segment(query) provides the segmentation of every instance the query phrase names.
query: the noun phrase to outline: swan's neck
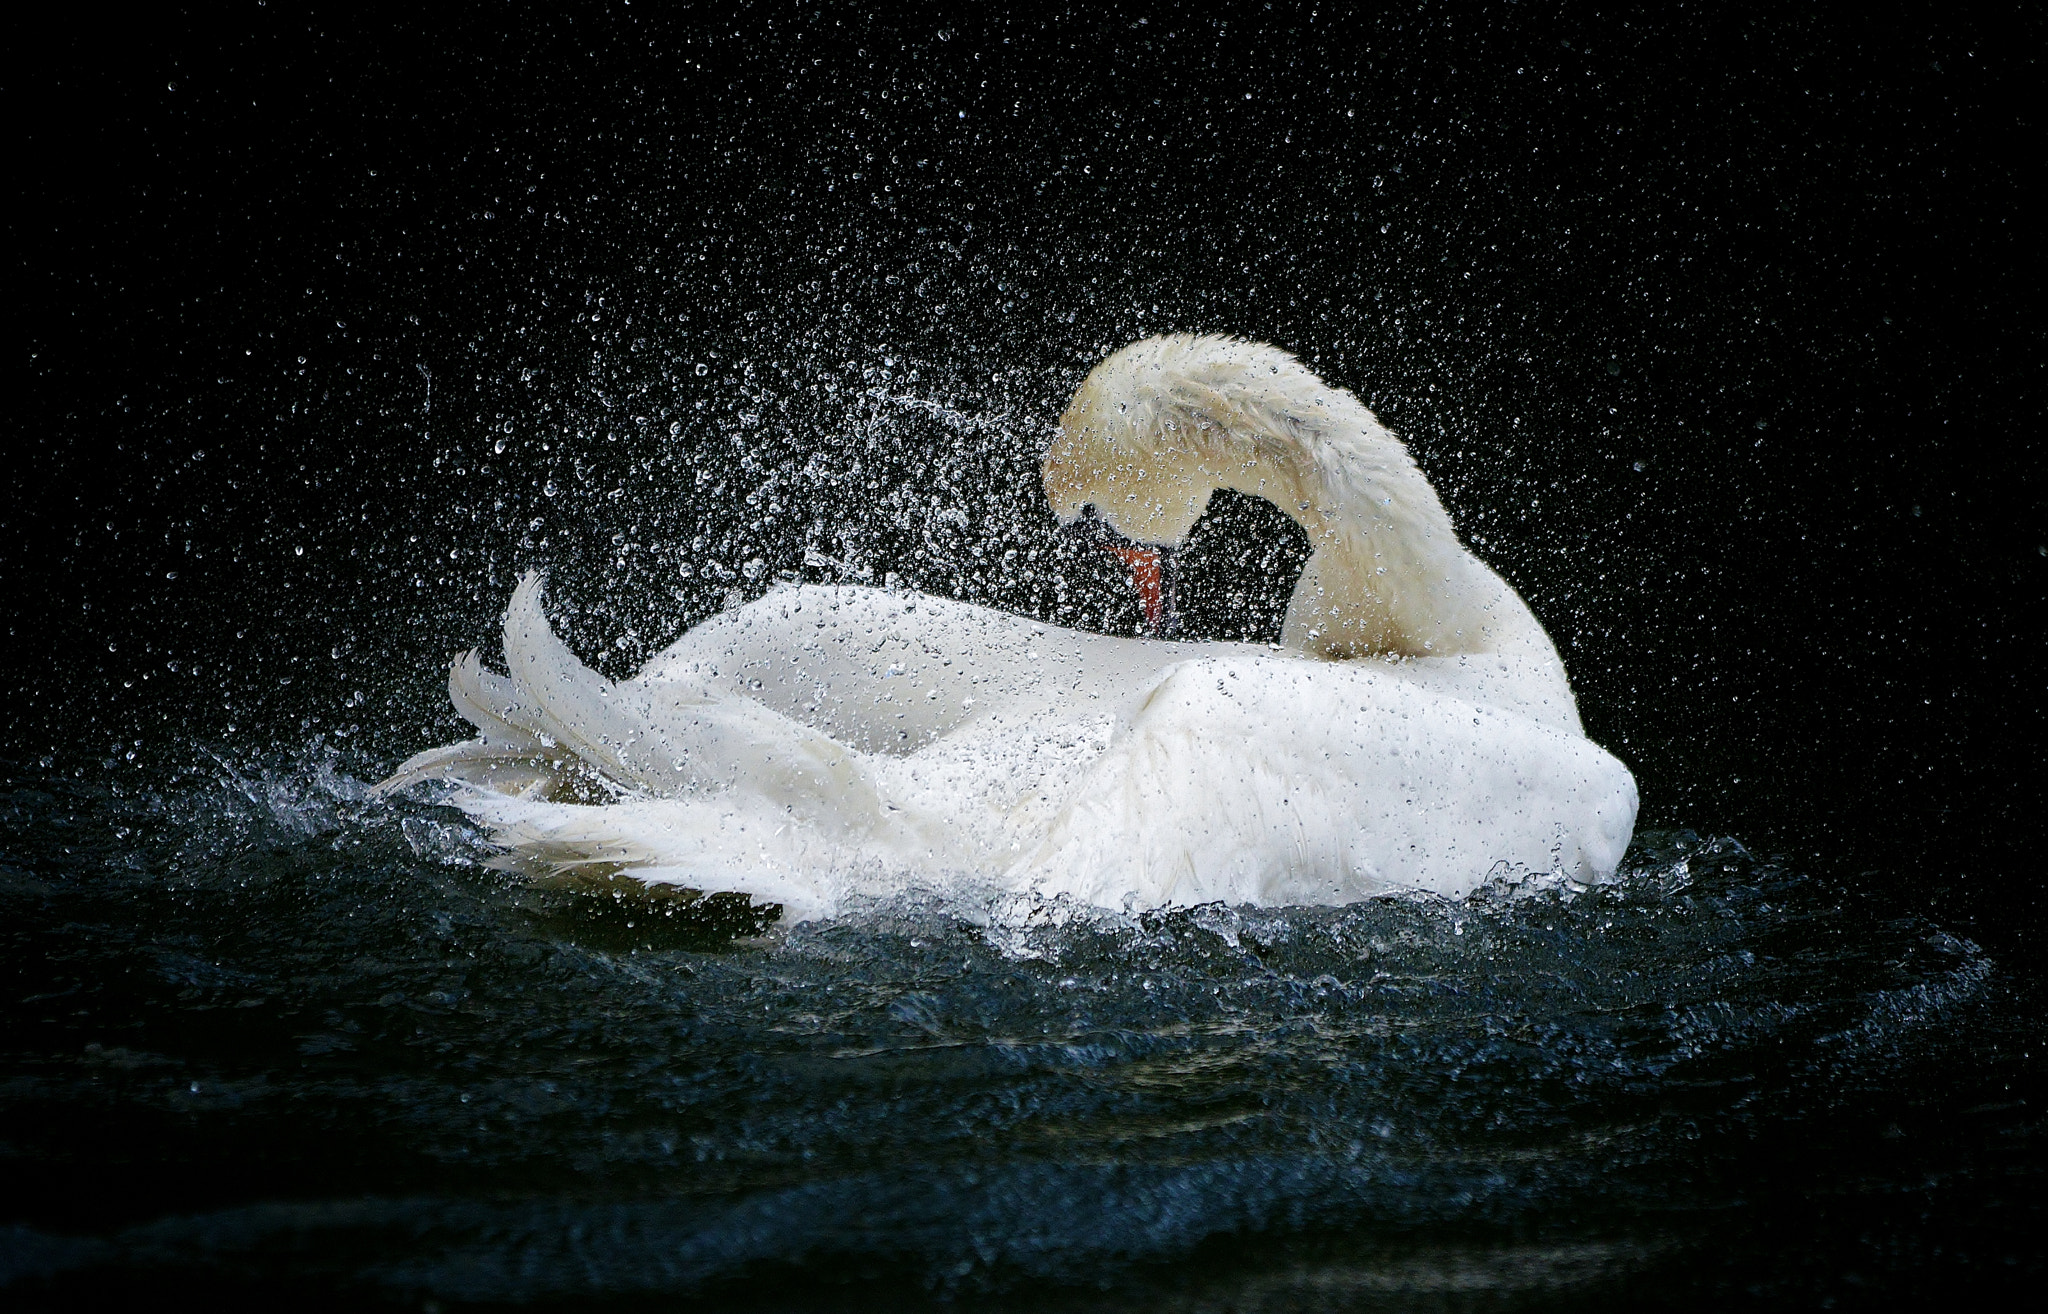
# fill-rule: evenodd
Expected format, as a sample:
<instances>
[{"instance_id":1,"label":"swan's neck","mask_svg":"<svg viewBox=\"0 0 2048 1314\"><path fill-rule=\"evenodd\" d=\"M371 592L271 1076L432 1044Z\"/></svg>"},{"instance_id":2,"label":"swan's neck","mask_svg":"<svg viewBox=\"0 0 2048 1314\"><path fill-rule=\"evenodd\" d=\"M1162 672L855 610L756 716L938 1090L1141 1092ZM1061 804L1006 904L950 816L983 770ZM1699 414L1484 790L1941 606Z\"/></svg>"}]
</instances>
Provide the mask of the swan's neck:
<instances>
[{"instance_id":1,"label":"swan's neck","mask_svg":"<svg viewBox=\"0 0 2048 1314\"><path fill-rule=\"evenodd\" d=\"M1304 527L1314 550L1288 608L1283 643L1322 657L1437 656L1493 652L1544 658L1563 676L1553 646L1528 608L1507 584L1461 545L1439 500L1403 445L1349 392L1329 387L1290 357L1268 346L1212 337L1174 335L1136 343L1097 367L1074 395L1042 467L1048 498L1060 519L1071 522L1094 506L1119 532L1143 543L1183 542L1215 489L1223 486L1272 501Z\"/></svg>"},{"instance_id":2,"label":"swan's neck","mask_svg":"<svg viewBox=\"0 0 2048 1314\"><path fill-rule=\"evenodd\" d=\"M1440 501L1403 446L1359 408L1364 422L1321 429L1296 427L1282 449L1269 444L1258 458L1220 483L1273 501L1304 527L1313 550L1288 607L1282 643L1311 655L1339 659L1373 655L1436 656L1492 652L1555 655L1554 647L1526 605L1493 571L1460 544Z\"/></svg>"}]
</instances>

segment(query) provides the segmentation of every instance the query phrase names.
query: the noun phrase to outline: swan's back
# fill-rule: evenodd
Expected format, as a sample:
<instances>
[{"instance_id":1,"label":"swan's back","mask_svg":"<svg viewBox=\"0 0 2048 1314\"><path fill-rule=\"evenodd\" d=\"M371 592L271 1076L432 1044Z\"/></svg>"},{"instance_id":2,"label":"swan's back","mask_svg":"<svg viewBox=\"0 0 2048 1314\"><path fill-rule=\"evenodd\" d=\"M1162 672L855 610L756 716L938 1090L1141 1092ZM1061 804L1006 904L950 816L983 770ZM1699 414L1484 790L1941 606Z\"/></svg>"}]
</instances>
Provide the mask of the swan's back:
<instances>
[{"instance_id":1,"label":"swan's back","mask_svg":"<svg viewBox=\"0 0 2048 1314\"><path fill-rule=\"evenodd\" d=\"M959 601L853 586L787 587L699 624L642 668L639 682L700 681L750 699L865 752L904 756L941 738L1020 719L1124 712L1124 705L1157 671L1201 653L1265 651L1251 645L1160 642L1081 632Z\"/></svg>"}]
</instances>

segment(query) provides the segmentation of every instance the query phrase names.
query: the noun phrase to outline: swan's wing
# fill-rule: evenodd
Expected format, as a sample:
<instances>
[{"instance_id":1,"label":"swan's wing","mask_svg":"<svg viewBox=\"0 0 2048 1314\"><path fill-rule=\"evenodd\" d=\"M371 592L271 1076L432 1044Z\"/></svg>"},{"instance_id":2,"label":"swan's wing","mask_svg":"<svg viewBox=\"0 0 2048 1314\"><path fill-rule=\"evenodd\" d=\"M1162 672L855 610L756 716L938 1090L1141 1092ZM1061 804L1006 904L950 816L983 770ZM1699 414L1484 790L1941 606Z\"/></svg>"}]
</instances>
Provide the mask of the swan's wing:
<instances>
[{"instance_id":1,"label":"swan's wing","mask_svg":"<svg viewBox=\"0 0 2048 1314\"><path fill-rule=\"evenodd\" d=\"M1080 778L1040 844L1012 874L1040 889L1114 907L1130 895L1143 905L1205 902L1338 903L1401 888L1463 895L1500 863L1594 880L1612 875L1633 829L1637 792L1626 767L1589 741L1395 680L1367 665L1223 658L1188 661L1167 671L1145 698L1126 733Z\"/></svg>"},{"instance_id":2,"label":"swan's wing","mask_svg":"<svg viewBox=\"0 0 2048 1314\"><path fill-rule=\"evenodd\" d=\"M901 755L925 746L970 720L1009 705L1039 682L1045 659L1036 649L1049 626L983 607L915 594L847 586L805 586L782 589L700 623L641 670L644 682L695 681L749 698L863 752Z\"/></svg>"},{"instance_id":3,"label":"swan's wing","mask_svg":"<svg viewBox=\"0 0 2048 1314\"><path fill-rule=\"evenodd\" d=\"M1104 711L1149 682L1159 669L1218 645L1175 644L1080 632L977 605L923 595L850 586L798 586L777 591L700 623L645 665L638 678L642 683L691 682L752 700L862 752L904 756L989 720L1030 721L1083 704Z\"/></svg>"},{"instance_id":4,"label":"swan's wing","mask_svg":"<svg viewBox=\"0 0 2048 1314\"><path fill-rule=\"evenodd\" d=\"M547 792L559 782L562 758L540 739L511 681L482 669L475 649L459 655L451 665L448 688L455 709L482 732L481 737L424 751L401 764L393 774L375 788L387 795L425 780L442 780L522 796Z\"/></svg>"},{"instance_id":5,"label":"swan's wing","mask_svg":"<svg viewBox=\"0 0 2048 1314\"><path fill-rule=\"evenodd\" d=\"M457 657L451 666L448 685L450 699L456 711L480 730L485 739L507 744L524 743L538 748L542 724L522 701L514 681L482 668L477 650L471 649Z\"/></svg>"},{"instance_id":6,"label":"swan's wing","mask_svg":"<svg viewBox=\"0 0 2048 1314\"><path fill-rule=\"evenodd\" d=\"M542 608L542 579L530 572L515 590L505 621L504 649L522 720L534 726L544 744L559 745L622 786L650 795L675 798L697 793L740 790L770 802L830 835L874 835L910 824L889 802L862 754L753 700L690 679L610 682L584 666L551 630Z\"/></svg>"}]
</instances>

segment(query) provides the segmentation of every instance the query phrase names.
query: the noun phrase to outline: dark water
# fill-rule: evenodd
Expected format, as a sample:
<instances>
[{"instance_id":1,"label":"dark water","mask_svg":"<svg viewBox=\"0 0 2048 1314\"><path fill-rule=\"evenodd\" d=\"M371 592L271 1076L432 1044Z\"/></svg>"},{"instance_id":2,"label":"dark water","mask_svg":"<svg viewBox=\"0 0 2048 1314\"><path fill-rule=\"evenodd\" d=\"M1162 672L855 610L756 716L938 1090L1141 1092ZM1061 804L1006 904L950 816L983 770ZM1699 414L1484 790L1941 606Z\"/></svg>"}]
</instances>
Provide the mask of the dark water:
<instances>
[{"instance_id":1,"label":"dark water","mask_svg":"<svg viewBox=\"0 0 2048 1314\"><path fill-rule=\"evenodd\" d=\"M155 786L12 778L0 915L17 1015L5 1092L15 1227L0 1250L21 1294L61 1303L170 1289L206 1297L488 1302L695 1295L718 1305L1017 1300L1078 1308L1457 1308L1493 1300L1717 1305L1748 1292L1788 1303L2039 1280L2040 998L1975 944L1717 838L1647 831L1617 885L1591 892L1499 888L1464 902L1393 898L1341 909L1196 909L1132 917L1016 902L960 906L917 895L768 935L603 892L540 893L478 864L487 852L451 809L370 800L347 760L317 747L293 760L201 766Z\"/></svg>"},{"instance_id":2,"label":"dark water","mask_svg":"<svg viewBox=\"0 0 2048 1314\"><path fill-rule=\"evenodd\" d=\"M15 50L19 379L0 512L0 766L0 1299L39 1307L640 1302L655 1307L1483 1308L2024 1303L2044 1268L2041 793L2048 554L2036 227L2040 15L1929 9L1845 27L1781 8L1662 13L1419 5L1362 19L1285 5L1210 18L1083 7L975 21L895 9L642 5L381 18L284 4L124 27L59 13ZM1406 439L1467 540L1526 597L1564 654L1589 731L1637 774L1644 828L1619 887L1284 912L1205 909L1130 920L907 898L831 924L768 932L730 904L691 910L511 883L452 814L419 800L371 803L362 784L457 730L440 688L451 652L485 645L519 570L546 567L563 635L606 674L623 674L698 620L787 579L885 581L1087 628L1131 632L1138 612L1113 563L1053 535L1034 473L1052 419L1102 352L1171 329L1273 340L1359 396ZM1193 638L1271 635L1304 546L1272 506L1220 497L1187 552L1182 592Z\"/></svg>"}]
</instances>

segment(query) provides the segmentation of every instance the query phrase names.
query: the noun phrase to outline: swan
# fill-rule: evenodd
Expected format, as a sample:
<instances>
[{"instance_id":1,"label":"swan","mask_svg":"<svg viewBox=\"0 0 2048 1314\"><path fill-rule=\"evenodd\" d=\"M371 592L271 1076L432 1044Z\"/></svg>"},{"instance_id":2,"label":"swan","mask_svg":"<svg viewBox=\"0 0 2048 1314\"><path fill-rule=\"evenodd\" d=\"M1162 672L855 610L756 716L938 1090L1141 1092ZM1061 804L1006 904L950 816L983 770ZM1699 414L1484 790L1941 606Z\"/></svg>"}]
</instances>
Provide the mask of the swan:
<instances>
[{"instance_id":1,"label":"swan","mask_svg":"<svg viewBox=\"0 0 2048 1314\"><path fill-rule=\"evenodd\" d=\"M540 574L519 581L504 619L505 675L463 653L449 671L449 695L478 737L413 756L379 788L442 780L516 867L544 875L603 874L781 905L785 921L833 916L851 896L930 882L1129 909L1206 903L1336 904L1403 890L1459 897L1504 871L1555 873L1586 884L1611 878L1632 835L1639 797L1629 769L1586 737L1558 651L1518 593L1459 542L1446 511L1401 441L1358 401L1276 347L1221 336L1171 335L1142 340L1102 360L1076 391L1041 462L1053 515L1126 558L1155 636L1083 633L976 605L882 588L787 586L697 625L628 680L607 681L583 665L549 627ZM1171 558L1219 488L1267 498L1304 527L1313 550L1291 598L1278 646L1171 639Z\"/></svg>"}]
</instances>

